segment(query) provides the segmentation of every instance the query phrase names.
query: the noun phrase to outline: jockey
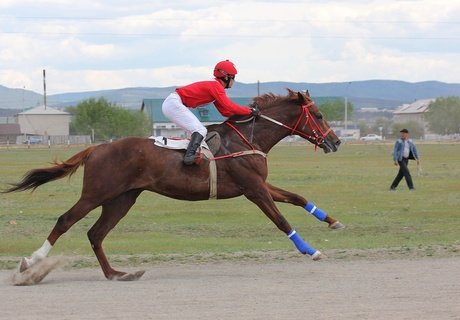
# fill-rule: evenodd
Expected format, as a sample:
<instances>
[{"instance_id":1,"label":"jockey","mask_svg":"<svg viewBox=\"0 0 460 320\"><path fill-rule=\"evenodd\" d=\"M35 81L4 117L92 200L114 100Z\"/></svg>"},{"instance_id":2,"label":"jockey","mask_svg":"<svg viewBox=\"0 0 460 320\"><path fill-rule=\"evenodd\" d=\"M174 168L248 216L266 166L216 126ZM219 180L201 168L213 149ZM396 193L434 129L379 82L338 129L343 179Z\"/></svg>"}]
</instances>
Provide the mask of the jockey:
<instances>
[{"instance_id":1,"label":"jockey","mask_svg":"<svg viewBox=\"0 0 460 320\"><path fill-rule=\"evenodd\" d=\"M196 152L207 133L207 129L203 125L189 109L198 107L212 102L220 113L225 117L229 117L233 115L257 115L258 110L241 106L231 101L226 94L225 89L232 87L237 71L233 63L227 60L216 63L214 70L214 80L196 82L177 89L166 98L162 105L162 111L166 117L179 126L191 133L191 139L186 151L184 159L184 164L191 165L195 163L199 157Z\"/></svg>"}]
</instances>

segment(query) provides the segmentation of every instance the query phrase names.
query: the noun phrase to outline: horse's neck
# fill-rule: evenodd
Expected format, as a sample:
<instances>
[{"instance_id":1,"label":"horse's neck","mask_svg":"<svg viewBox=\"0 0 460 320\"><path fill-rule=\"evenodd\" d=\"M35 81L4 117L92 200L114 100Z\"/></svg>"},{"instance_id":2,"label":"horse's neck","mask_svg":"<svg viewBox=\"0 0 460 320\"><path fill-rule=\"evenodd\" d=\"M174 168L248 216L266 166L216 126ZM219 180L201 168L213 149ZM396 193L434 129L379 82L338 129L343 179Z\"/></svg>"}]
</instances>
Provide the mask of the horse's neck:
<instances>
[{"instance_id":1,"label":"horse's neck","mask_svg":"<svg viewBox=\"0 0 460 320\"><path fill-rule=\"evenodd\" d=\"M261 151L265 153L269 152L271 148L284 138L289 135L289 132L284 128L280 126L278 128L272 124L268 123L262 119L258 119L255 123L253 121L240 123L235 123L235 126L240 132L247 140L251 140L251 134L252 138L251 144L259 147ZM228 130L233 130L232 128L228 127Z\"/></svg>"},{"instance_id":2,"label":"horse's neck","mask_svg":"<svg viewBox=\"0 0 460 320\"><path fill-rule=\"evenodd\" d=\"M280 141L284 138L290 134L285 128L281 127L274 127L273 124L266 124L261 122L259 125L260 130L254 130L254 143L260 146L261 149L266 153L268 153L272 147L276 145ZM257 124L256 127L257 129Z\"/></svg>"}]
</instances>

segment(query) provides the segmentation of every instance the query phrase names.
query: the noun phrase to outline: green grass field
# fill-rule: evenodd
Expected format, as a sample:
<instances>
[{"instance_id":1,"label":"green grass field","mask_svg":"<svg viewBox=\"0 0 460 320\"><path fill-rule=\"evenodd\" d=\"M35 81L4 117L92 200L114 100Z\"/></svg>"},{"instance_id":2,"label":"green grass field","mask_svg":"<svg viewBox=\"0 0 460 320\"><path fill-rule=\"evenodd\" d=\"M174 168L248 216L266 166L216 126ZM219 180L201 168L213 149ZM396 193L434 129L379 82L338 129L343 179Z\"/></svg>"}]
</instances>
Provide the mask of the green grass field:
<instances>
[{"instance_id":1,"label":"green grass field","mask_svg":"<svg viewBox=\"0 0 460 320\"><path fill-rule=\"evenodd\" d=\"M423 171L422 176L417 176L414 161L409 164L417 191L409 192L403 179L396 193L387 190L397 171L391 160L392 144L345 144L335 154L325 154L319 149L316 153L311 145L281 145L274 148L268 158L270 170L269 183L302 195L348 226L341 232L332 232L301 208L279 203L280 210L305 240L321 251L359 249L400 248L408 250L441 246L457 252L460 244L460 144L419 144L418 148L421 155ZM104 243L109 255L150 255L167 254L190 255L207 253L222 254L280 251L295 252L295 248L283 233L274 226L257 207L243 197L229 200L190 202L174 200L145 191L130 212L109 235ZM83 171L81 167L75 176L43 185L33 193L27 192L0 195L0 256L7 257L29 255L43 243L58 217L72 206L79 197ZM5 189L8 182L16 182L30 169L47 166L53 159L66 159L82 148L0 149L0 188ZM85 234L98 217L100 210L94 210L60 239L52 250L51 254L94 256Z\"/></svg>"}]
</instances>

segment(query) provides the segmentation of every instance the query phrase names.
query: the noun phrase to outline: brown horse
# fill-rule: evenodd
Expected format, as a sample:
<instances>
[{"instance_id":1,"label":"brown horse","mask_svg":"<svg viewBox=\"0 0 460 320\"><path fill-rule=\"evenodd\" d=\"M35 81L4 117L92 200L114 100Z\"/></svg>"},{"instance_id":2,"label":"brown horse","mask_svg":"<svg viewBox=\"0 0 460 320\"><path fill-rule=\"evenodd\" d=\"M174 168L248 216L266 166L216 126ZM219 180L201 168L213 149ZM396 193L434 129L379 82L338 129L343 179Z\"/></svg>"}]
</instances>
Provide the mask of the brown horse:
<instances>
[{"instance_id":1,"label":"brown horse","mask_svg":"<svg viewBox=\"0 0 460 320\"><path fill-rule=\"evenodd\" d=\"M73 225L95 208L102 206L101 216L87 233L90 242L104 274L107 279L130 280L138 279L144 272L130 274L112 269L102 247L103 240L110 231L127 213L143 190L147 190L177 199L193 201L209 199L210 184L209 180L210 172L209 165L210 161L216 161L217 169L217 199L226 199L243 195L258 206L273 223L288 236L301 253L310 255L315 261L321 257L321 253L308 245L292 228L277 208L274 202L283 202L303 207L320 220L327 222L332 229L344 228L342 224L325 213L301 196L271 185L266 182L268 172L265 154L282 139L293 134L301 136L327 152L336 151L340 141L330 127L308 94L289 91L287 96L279 96L268 94L255 98L254 103L260 110L261 114L255 119L247 121L231 118L222 124L209 126L208 130L218 132L222 138L221 145L214 159L203 158L199 165L191 166L183 166L183 151L166 149L156 146L150 139L133 137L122 139L116 142L89 147L67 160L48 168L32 170L25 175L23 180L4 192L20 191L34 189L43 184L73 174L79 166L84 165L83 187L80 199L72 208L58 218L57 222L42 247L35 251L30 258L23 258L20 264L20 273L46 257L55 242ZM242 156L241 151L249 151L247 155Z\"/></svg>"}]
</instances>

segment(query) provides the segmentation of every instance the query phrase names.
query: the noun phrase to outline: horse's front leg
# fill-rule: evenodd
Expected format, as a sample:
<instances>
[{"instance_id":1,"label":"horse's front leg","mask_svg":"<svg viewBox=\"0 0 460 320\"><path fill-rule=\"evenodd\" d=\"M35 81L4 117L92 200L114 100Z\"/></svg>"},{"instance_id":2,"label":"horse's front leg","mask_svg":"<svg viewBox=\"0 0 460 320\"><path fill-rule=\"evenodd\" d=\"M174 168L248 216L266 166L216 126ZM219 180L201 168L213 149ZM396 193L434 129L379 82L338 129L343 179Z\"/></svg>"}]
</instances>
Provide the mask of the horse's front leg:
<instances>
[{"instance_id":1,"label":"horse's front leg","mask_svg":"<svg viewBox=\"0 0 460 320\"><path fill-rule=\"evenodd\" d=\"M308 254L313 260L317 260L321 259L322 255L320 251L315 249L302 239L298 233L293 229L284 217L279 211L274 202L267 185L263 183L263 185L252 188L243 193L247 198L258 206L265 214L280 230L284 232L302 254Z\"/></svg>"},{"instance_id":2,"label":"horse's front leg","mask_svg":"<svg viewBox=\"0 0 460 320\"><path fill-rule=\"evenodd\" d=\"M323 221L328 223L329 228L336 230L345 228L345 225L339 222L338 220L327 214L321 209L317 207L311 202L307 201L306 199L299 195L282 189L274 186L267 183L268 189L273 200L277 202L290 203L294 205L299 206L303 208L317 218L318 220Z\"/></svg>"}]
</instances>

